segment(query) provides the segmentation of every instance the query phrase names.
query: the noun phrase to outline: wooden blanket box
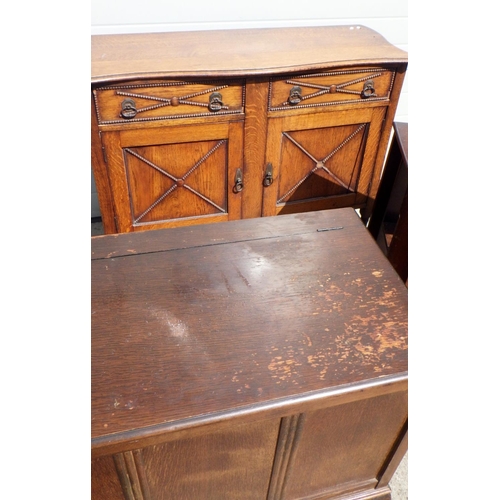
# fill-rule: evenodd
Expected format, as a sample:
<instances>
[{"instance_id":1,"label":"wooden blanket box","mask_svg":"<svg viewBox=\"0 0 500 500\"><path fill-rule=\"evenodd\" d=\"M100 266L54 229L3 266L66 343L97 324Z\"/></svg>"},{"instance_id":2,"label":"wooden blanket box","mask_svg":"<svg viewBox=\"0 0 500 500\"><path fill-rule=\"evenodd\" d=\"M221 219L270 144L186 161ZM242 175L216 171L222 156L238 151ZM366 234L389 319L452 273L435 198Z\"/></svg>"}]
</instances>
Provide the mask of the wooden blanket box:
<instances>
[{"instance_id":1,"label":"wooden blanket box","mask_svg":"<svg viewBox=\"0 0 500 500\"><path fill-rule=\"evenodd\" d=\"M92 237L92 500L390 500L391 492L388 483L407 449L408 407L408 364L407 289L352 207L330 210L103 236Z\"/></svg>"}]
</instances>

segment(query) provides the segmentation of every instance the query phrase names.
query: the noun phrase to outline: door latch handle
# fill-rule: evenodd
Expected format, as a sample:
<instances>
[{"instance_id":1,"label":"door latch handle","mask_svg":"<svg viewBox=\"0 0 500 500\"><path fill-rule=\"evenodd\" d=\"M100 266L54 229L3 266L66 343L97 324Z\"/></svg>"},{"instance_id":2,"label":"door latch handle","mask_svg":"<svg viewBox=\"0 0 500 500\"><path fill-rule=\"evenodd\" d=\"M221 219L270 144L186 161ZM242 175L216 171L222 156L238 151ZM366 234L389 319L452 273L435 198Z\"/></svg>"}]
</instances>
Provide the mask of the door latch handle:
<instances>
[{"instance_id":1,"label":"door latch handle","mask_svg":"<svg viewBox=\"0 0 500 500\"><path fill-rule=\"evenodd\" d=\"M234 180L234 184L233 191L236 193L241 192L244 186L243 183L243 177L242 172L240 168L239 167L236 171Z\"/></svg>"},{"instance_id":2,"label":"door latch handle","mask_svg":"<svg viewBox=\"0 0 500 500\"><path fill-rule=\"evenodd\" d=\"M264 180L263 181L264 186L268 186L272 184L273 182L273 168L272 163L268 163L266 167Z\"/></svg>"}]
</instances>

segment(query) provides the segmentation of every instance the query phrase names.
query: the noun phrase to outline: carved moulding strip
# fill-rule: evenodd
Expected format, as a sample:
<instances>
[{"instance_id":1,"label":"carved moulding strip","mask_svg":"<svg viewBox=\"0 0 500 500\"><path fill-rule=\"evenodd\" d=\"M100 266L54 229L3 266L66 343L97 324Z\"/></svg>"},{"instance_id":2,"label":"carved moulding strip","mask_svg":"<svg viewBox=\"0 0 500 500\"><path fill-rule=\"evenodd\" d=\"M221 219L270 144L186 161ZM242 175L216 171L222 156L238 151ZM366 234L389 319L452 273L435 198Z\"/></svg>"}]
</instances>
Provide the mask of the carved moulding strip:
<instances>
[{"instance_id":1,"label":"carved moulding strip","mask_svg":"<svg viewBox=\"0 0 500 500\"><path fill-rule=\"evenodd\" d=\"M267 500L281 500L284 496L287 481L292 467L298 444L300 439L304 421L304 413L282 418L279 432L278 441Z\"/></svg>"},{"instance_id":2,"label":"carved moulding strip","mask_svg":"<svg viewBox=\"0 0 500 500\"><path fill-rule=\"evenodd\" d=\"M134 450L116 454L113 458L124 496L126 500L152 500L145 472L140 450Z\"/></svg>"}]
</instances>

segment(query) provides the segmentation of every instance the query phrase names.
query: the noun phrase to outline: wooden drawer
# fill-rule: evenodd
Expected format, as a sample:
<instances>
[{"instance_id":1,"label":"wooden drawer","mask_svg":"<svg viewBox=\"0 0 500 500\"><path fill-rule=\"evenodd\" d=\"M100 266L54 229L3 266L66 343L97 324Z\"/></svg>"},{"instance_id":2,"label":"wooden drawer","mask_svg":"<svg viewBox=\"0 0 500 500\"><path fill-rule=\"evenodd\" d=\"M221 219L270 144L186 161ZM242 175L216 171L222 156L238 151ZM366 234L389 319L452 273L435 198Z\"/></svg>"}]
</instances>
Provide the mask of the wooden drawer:
<instances>
[{"instance_id":1,"label":"wooden drawer","mask_svg":"<svg viewBox=\"0 0 500 500\"><path fill-rule=\"evenodd\" d=\"M244 109L244 86L242 81L236 82L219 81L201 82L173 81L158 80L140 83L132 83L108 86L97 88L93 90L99 125L160 120L207 116L241 114Z\"/></svg>"},{"instance_id":2,"label":"wooden drawer","mask_svg":"<svg viewBox=\"0 0 500 500\"><path fill-rule=\"evenodd\" d=\"M269 111L276 111L346 104L365 104L369 101L389 101L396 71L378 66L369 68L353 68L295 76L283 79L271 80L270 88Z\"/></svg>"}]
</instances>

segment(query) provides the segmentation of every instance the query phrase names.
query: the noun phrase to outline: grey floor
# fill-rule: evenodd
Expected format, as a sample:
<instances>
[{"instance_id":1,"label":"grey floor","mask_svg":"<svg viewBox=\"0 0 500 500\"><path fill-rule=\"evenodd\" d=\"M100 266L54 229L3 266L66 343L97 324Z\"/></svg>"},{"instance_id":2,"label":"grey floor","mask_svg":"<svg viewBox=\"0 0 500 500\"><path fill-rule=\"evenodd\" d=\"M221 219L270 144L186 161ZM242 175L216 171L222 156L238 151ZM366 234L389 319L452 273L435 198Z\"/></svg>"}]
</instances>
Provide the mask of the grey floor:
<instances>
[{"instance_id":1,"label":"grey floor","mask_svg":"<svg viewBox=\"0 0 500 500\"><path fill-rule=\"evenodd\" d=\"M404 457L389 484L392 491L392 500L408 500L408 451Z\"/></svg>"},{"instance_id":2,"label":"grey floor","mask_svg":"<svg viewBox=\"0 0 500 500\"><path fill-rule=\"evenodd\" d=\"M91 222L91 236L101 235L104 234L103 227L101 222Z\"/></svg>"},{"instance_id":3,"label":"grey floor","mask_svg":"<svg viewBox=\"0 0 500 500\"><path fill-rule=\"evenodd\" d=\"M401 463L389 484L392 491L392 500L408 500L408 453L406 453ZM98 222L91 222L91 235L94 236L104 234L102 227L102 223Z\"/></svg>"}]
</instances>

